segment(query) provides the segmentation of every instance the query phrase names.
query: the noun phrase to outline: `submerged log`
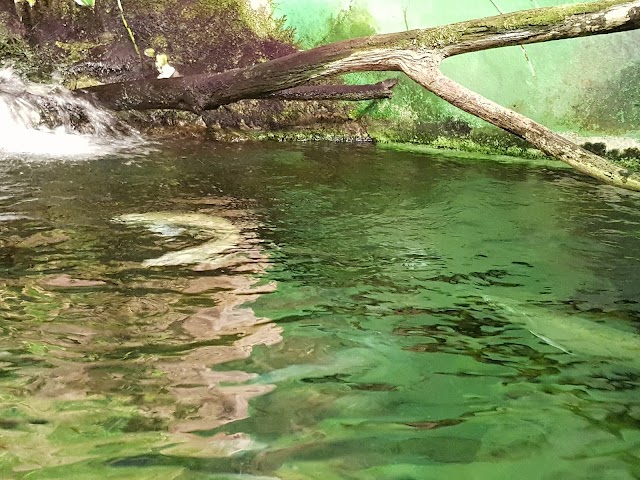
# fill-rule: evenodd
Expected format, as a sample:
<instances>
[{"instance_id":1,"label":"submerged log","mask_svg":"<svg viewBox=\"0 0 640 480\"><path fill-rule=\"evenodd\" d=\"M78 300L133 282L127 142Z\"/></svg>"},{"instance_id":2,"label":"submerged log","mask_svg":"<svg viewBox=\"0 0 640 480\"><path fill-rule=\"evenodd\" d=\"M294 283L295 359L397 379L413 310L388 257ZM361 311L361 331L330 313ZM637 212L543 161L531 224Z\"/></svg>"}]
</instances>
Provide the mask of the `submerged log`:
<instances>
[{"instance_id":1,"label":"submerged log","mask_svg":"<svg viewBox=\"0 0 640 480\"><path fill-rule=\"evenodd\" d=\"M241 69L235 69L212 75L205 74L162 80L142 80L91 87L80 91L106 106L116 109L180 109L199 113L244 99L265 97L276 92L294 88L319 78L359 71L402 71L425 88L463 110L479 117L524 139L548 155L558 158L584 173L607 183L624 188L640 191L640 176L585 150L530 119L494 103L465 88L443 75L440 70L441 61L451 56L495 48L626 31L640 28L640 1L603 0L595 2L529 10L437 27L361 38L326 45Z\"/></svg>"}]
</instances>

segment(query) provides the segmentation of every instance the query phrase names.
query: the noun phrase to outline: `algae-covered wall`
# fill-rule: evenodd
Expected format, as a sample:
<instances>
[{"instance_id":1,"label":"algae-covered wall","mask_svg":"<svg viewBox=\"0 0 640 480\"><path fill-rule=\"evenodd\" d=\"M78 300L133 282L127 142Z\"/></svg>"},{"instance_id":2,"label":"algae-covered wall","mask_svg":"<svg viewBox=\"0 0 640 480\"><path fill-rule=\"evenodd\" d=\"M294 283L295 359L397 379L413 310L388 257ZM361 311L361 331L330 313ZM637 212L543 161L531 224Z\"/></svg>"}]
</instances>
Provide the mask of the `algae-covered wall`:
<instances>
[{"instance_id":1,"label":"algae-covered wall","mask_svg":"<svg viewBox=\"0 0 640 480\"><path fill-rule=\"evenodd\" d=\"M640 31L509 48L464 55L446 60L442 69L451 77L491 99L531 117L555 129L578 132L584 135L606 134L640 137ZM525 9L581 2L574 0L277 0L274 15L285 18L287 26L294 28L297 41L305 48L349 37L427 27ZM396 140L411 140L446 143L452 135L461 138L494 136L493 130L483 128L483 123L447 105L408 80L404 79L391 100L379 101L363 110L372 123L371 129L378 137ZM359 83L370 81L379 75L357 74L348 77L349 81Z\"/></svg>"}]
</instances>

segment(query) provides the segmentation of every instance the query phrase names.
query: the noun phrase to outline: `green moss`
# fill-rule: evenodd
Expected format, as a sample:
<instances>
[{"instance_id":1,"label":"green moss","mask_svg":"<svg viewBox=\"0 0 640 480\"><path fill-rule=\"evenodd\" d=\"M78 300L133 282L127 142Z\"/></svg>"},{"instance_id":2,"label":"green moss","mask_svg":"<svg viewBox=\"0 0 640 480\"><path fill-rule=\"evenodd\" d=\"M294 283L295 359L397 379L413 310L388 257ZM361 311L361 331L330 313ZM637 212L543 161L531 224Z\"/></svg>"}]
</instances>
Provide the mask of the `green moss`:
<instances>
[{"instance_id":1,"label":"green moss","mask_svg":"<svg viewBox=\"0 0 640 480\"><path fill-rule=\"evenodd\" d=\"M275 19L270 16L270 12L263 10L254 10L247 1L239 0L199 0L200 7L205 8L212 14L218 14L223 11L226 12L233 12L237 17L232 17L235 22L240 24L237 26L248 28L262 38L269 38L288 43L293 43L293 31L284 27L284 19Z\"/></svg>"},{"instance_id":2,"label":"green moss","mask_svg":"<svg viewBox=\"0 0 640 480\"><path fill-rule=\"evenodd\" d=\"M54 45L66 53L66 61L71 64L85 60L92 49L102 44L99 43L77 41L79 42L63 42L57 41Z\"/></svg>"},{"instance_id":3,"label":"green moss","mask_svg":"<svg viewBox=\"0 0 640 480\"><path fill-rule=\"evenodd\" d=\"M620 166L628 169L634 172L640 171L640 149L633 147L622 150L614 149L608 150L607 145L602 142L590 143L592 142L586 142L582 147L598 155L613 161Z\"/></svg>"},{"instance_id":4,"label":"green moss","mask_svg":"<svg viewBox=\"0 0 640 480\"><path fill-rule=\"evenodd\" d=\"M33 81L46 81L50 80L50 69L44 65L41 59L28 44L20 39L0 36L0 67L11 67L16 71Z\"/></svg>"},{"instance_id":5,"label":"green moss","mask_svg":"<svg viewBox=\"0 0 640 480\"><path fill-rule=\"evenodd\" d=\"M622 0L606 0L598 2L542 8L541 9L527 10L470 21L457 23L441 27L423 30L418 33L410 32L395 44L399 47L420 47L427 48L442 47L456 43L466 37L473 37L476 33L499 32L524 29L539 26L552 25L560 22L570 16L600 11L604 8L627 3Z\"/></svg>"},{"instance_id":6,"label":"green moss","mask_svg":"<svg viewBox=\"0 0 640 480\"><path fill-rule=\"evenodd\" d=\"M164 13L168 11L171 11L177 7L176 0L136 0L134 8L126 6L125 15L132 14L136 12L145 12Z\"/></svg>"},{"instance_id":7,"label":"green moss","mask_svg":"<svg viewBox=\"0 0 640 480\"><path fill-rule=\"evenodd\" d=\"M65 83L65 87L73 90L74 89L87 88L93 86L99 85L102 83L94 78L87 75L79 75Z\"/></svg>"},{"instance_id":8,"label":"green moss","mask_svg":"<svg viewBox=\"0 0 640 480\"><path fill-rule=\"evenodd\" d=\"M255 133L246 135L242 140L256 140L263 141L268 140L282 142L293 142L326 141L337 143L364 142L368 142L372 139L366 135L354 135L350 133L342 132L337 130L333 131L323 130L314 131L308 130L306 131L276 131ZM236 141L242 137L236 137Z\"/></svg>"},{"instance_id":9,"label":"green moss","mask_svg":"<svg viewBox=\"0 0 640 480\"><path fill-rule=\"evenodd\" d=\"M541 154L537 155L531 153L526 155L522 155L515 151L502 154L498 154L486 150L480 146L476 145L465 145L471 149L461 149L460 145L452 144L444 146L420 145L408 143L402 143L389 142L377 144L382 148L393 150L427 154L439 157L450 158L457 160L488 161L508 163L524 163L531 166L559 168L571 168L566 164L557 160L552 159Z\"/></svg>"},{"instance_id":10,"label":"green moss","mask_svg":"<svg viewBox=\"0 0 640 480\"><path fill-rule=\"evenodd\" d=\"M520 139L499 130L490 128L475 129L466 137L453 136L449 135L436 137L428 140L423 138L419 143L404 141L392 132L387 132L387 136L376 134L375 138L378 143L388 145L395 149L398 144L403 149L415 151L452 153L455 157L484 158L499 159L506 158L536 161L536 165L563 167L570 168L565 164L549 157ZM582 147L614 162L620 166L634 172L640 171L640 149L634 148L628 148L624 150L607 150L605 143L586 143Z\"/></svg>"},{"instance_id":11,"label":"green moss","mask_svg":"<svg viewBox=\"0 0 640 480\"><path fill-rule=\"evenodd\" d=\"M461 39L464 33L470 29L466 25L460 24L453 24L433 29L427 29L420 33L416 39L411 41L411 46L438 47L443 47L447 45L455 43Z\"/></svg>"},{"instance_id":12,"label":"green moss","mask_svg":"<svg viewBox=\"0 0 640 480\"><path fill-rule=\"evenodd\" d=\"M438 137L427 145L440 149L463 151L488 155L501 155L524 158L545 158L544 154L532 148L521 147L514 145L492 143L485 140L483 143L481 139L473 139L449 137Z\"/></svg>"},{"instance_id":13,"label":"green moss","mask_svg":"<svg viewBox=\"0 0 640 480\"><path fill-rule=\"evenodd\" d=\"M620 158L616 160L616 163L623 167L635 172L640 172L640 159L634 158Z\"/></svg>"},{"instance_id":14,"label":"green moss","mask_svg":"<svg viewBox=\"0 0 640 480\"><path fill-rule=\"evenodd\" d=\"M368 122L368 132L376 141L384 143L401 143L426 145L432 148L470 152L486 155L503 155L524 158L547 158L544 154L532 147L528 142L488 124L473 122L468 124L463 118L440 116L429 120L418 120L413 122L397 122L381 119Z\"/></svg>"},{"instance_id":15,"label":"green moss","mask_svg":"<svg viewBox=\"0 0 640 480\"><path fill-rule=\"evenodd\" d=\"M626 0L606 0L590 3L584 3L573 5L564 5L556 7L552 7L536 10L529 10L521 12L517 12L507 15L494 17L495 23L487 25L497 29L516 29L525 28L529 26L542 26L559 22L568 16L584 14L600 11L603 8L627 3Z\"/></svg>"},{"instance_id":16,"label":"green moss","mask_svg":"<svg viewBox=\"0 0 640 480\"><path fill-rule=\"evenodd\" d=\"M28 57L28 47L24 42L2 35L3 31L0 31L0 64L5 64L17 60L26 60Z\"/></svg>"},{"instance_id":17,"label":"green moss","mask_svg":"<svg viewBox=\"0 0 640 480\"><path fill-rule=\"evenodd\" d=\"M158 50L166 49L168 47L168 43L167 39L164 35L158 34L151 39L150 44L151 48Z\"/></svg>"}]
</instances>

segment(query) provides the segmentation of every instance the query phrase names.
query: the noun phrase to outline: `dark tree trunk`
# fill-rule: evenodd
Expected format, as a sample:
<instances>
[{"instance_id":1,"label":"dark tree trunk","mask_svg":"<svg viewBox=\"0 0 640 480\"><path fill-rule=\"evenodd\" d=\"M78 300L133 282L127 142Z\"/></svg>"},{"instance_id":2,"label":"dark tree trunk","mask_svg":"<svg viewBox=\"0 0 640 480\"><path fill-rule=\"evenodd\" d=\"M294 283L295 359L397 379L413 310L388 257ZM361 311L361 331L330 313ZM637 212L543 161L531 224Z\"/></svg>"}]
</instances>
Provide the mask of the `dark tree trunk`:
<instances>
[{"instance_id":1,"label":"dark tree trunk","mask_svg":"<svg viewBox=\"0 0 640 480\"><path fill-rule=\"evenodd\" d=\"M367 85L315 85L295 87L271 93L258 98L270 99L289 100L302 100L306 101L315 100L331 100L358 101L376 99L390 98L393 93L393 89L397 84L397 80L393 79L389 79L375 84Z\"/></svg>"}]
</instances>

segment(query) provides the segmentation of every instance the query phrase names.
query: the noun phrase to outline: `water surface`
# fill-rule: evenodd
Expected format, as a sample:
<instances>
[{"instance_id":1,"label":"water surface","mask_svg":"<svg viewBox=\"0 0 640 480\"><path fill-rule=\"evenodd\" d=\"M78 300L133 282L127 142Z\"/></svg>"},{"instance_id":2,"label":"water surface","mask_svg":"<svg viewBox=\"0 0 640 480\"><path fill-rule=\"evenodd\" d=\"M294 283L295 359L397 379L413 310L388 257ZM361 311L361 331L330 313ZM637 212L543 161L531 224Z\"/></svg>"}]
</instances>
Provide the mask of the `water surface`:
<instances>
[{"instance_id":1,"label":"water surface","mask_svg":"<svg viewBox=\"0 0 640 480\"><path fill-rule=\"evenodd\" d=\"M226 479L231 478L335 479L631 479L640 477L640 303L640 195L597 184L568 170L530 164L456 159L381 149L373 146L248 144L223 145L182 142L143 157L126 155L90 161L29 162L7 159L0 166L0 473L6 478ZM208 213L231 221L240 231L240 243L212 264L147 267L142 262L204 241L172 230L156 231L112 221L123 214L158 212Z\"/></svg>"}]
</instances>

